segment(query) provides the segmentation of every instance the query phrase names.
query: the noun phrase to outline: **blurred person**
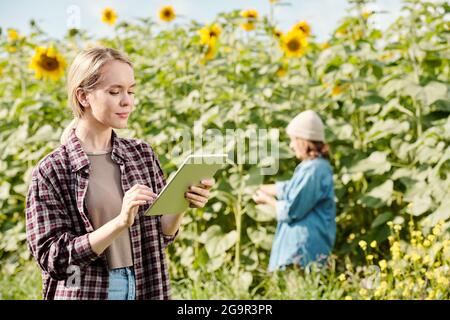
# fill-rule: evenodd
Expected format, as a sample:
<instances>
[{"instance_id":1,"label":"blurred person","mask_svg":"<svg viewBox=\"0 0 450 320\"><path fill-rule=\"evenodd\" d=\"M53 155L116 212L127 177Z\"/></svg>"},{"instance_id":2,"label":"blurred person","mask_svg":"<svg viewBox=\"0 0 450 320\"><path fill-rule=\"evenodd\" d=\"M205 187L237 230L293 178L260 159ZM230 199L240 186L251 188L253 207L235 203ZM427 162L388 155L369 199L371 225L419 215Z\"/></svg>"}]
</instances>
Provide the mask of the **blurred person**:
<instances>
[{"instance_id":1,"label":"blurred person","mask_svg":"<svg viewBox=\"0 0 450 320\"><path fill-rule=\"evenodd\" d=\"M329 148L325 141L325 132L323 123L319 116L312 110L307 110L297 115L287 126L286 131L290 138L290 147L301 162L297 166L291 179L286 181L279 181L274 184L261 185L252 198L257 204L267 204L275 208L277 222L277 226L269 260L269 271L274 271L278 269L286 269L287 266L304 268L311 262L323 262L330 253L335 243L336 231L336 207L334 197L333 173L329 161Z\"/></svg>"}]
</instances>

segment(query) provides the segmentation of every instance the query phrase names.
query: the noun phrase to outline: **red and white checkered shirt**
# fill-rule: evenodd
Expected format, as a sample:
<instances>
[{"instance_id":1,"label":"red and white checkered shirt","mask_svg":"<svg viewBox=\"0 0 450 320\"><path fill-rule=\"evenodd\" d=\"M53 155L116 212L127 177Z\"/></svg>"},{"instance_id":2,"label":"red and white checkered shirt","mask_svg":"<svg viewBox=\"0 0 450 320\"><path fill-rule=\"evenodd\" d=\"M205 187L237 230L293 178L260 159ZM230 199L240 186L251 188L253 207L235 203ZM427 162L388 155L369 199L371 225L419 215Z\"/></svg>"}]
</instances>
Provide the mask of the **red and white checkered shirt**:
<instances>
[{"instance_id":1,"label":"red and white checkered shirt","mask_svg":"<svg viewBox=\"0 0 450 320\"><path fill-rule=\"evenodd\" d=\"M43 299L106 299L108 294L109 276L105 252L98 256L91 248L87 235L94 230L84 201L89 180L90 165L87 155L83 150L80 142L73 129L66 144L62 145L48 155L33 169L31 182L26 199L26 231L28 247L42 270L43 292ZM170 299L170 287L168 269L164 249L177 236L167 236L162 233L161 224L161 216L143 216L150 203L140 207L134 223L130 229L136 284L136 299ZM144 184L151 188L154 193L159 194L166 182L160 164L150 145L140 140L121 138L112 130L112 160L120 166L122 186L124 193L137 184Z\"/></svg>"}]
</instances>

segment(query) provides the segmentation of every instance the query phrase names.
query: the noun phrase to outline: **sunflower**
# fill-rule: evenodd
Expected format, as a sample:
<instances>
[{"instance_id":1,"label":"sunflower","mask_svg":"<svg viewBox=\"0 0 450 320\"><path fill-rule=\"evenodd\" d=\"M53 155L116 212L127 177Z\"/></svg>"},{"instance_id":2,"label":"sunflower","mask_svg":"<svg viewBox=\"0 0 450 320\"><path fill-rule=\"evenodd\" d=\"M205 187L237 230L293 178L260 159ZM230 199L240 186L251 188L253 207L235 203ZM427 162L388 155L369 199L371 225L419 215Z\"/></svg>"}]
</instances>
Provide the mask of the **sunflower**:
<instances>
[{"instance_id":1,"label":"sunflower","mask_svg":"<svg viewBox=\"0 0 450 320\"><path fill-rule=\"evenodd\" d=\"M53 80L58 80L63 74L66 66L66 62L64 58L51 47L47 48L43 47L36 47L35 53L29 66L31 69L35 70L35 76L37 80L42 78L46 79L50 78Z\"/></svg>"},{"instance_id":2,"label":"sunflower","mask_svg":"<svg viewBox=\"0 0 450 320\"><path fill-rule=\"evenodd\" d=\"M311 28L307 22L305 21L300 21L292 27L292 31L298 30L304 33L306 35L304 36L309 36L311 32Z\"/></svg>"},{"instance_id":3,"label":"sunflower","mask_svg":"<svg viewBox=\"0 0 450 320\"><path fill-rule=\"evenodd\" d=\"M342 84L338 82L336 83L335 83L331 91L331 96L334 97L338 96L347 90L348 86L348 84Z\"/></svg>"},{"instance_id":4,"label":"sunflower","mask_svg":"<svg viewBox=\"0 0 450 320\"><path fill-rule=\"evenodd\" d=\"M17 48L16 47L11 45L7 45L6 48L9 53L13 53L17 52Z\"/></svg>"},{"instance_id":5,"label":"sunflower","mask_svg":"<svg viewBox=\"0 0 450 320\"><path fill-rule=\"evenodd\" d=\"M102 21L110 25L114 25L117 19L117 15L115 11L112 8L108 7L104 9L102 13Z\"/></svg>"},{"instance_id":6,"label":"sunflower","mask_svg":"<svg viewBox=\"0 0 450 320\"><path fill-rule=\"evenodd\" d=\"M20 39L20 36L17 30L11 28L7 30L8 34L8 40L11 41L15 41Z\"/></svg>"},{"instance_id":7,"label":"sunflower","mask_svg":"<svg viewBox=\"0 0 450 320\"><path fill-rule=\"evenodd\" d=\"M298 31L294 30L295 31L291 31L282 37L281 46L284 52L287 57L300 57L304 54L308 44L307 40L303 32Z\"/></svg>"},{"instance_id":8,"label":"sunflower","mask_svg":"<svg viewBox=\"0 0 450 320\"><path fill-rule=\"evenodd\" d=\"M379 60L384 61L389 60L394 56L392 52L387 52L389 53L382 54L379 58Z\"/></svg>"},{"instance_id":9,"label":"sunflower","mask_svg":"<svg viewBox=\"0 0 450 320\"><path fill-rule=\"evenodd\" d=\"M341 86L337 85L333 87L331 92L331 96L334 97L339 95L339 93L340 95L343 89Z\"/></svg>"},{"instance_id":10,"label":"sunflower","mask_svg":"<svg viewBox=\"0 0 450 320\"><path fill-rule=\"evenodd\" d=\"M258 13L256 10L250 9L249 10L245 10L241 12L241 15L242 17L247 19L247 21L246 23L242 23L241 26L245 31L249 31L254 30L255 26L254 24L256 21L258 17Z\"/></svg>"},{"instance_id":11,"label":"sunflower","mask_svg":"<svg viewBox=\"0 0 450 320\"><path fill-rule=\"evenodd\" d=\"M172 6L165 6L161 8L159 12L159 16L162 21L168 22L172 21L176 17L174 9Z\"/></svg>"},{"instance_id":12,"label":"sunflower","mask_svg":"<svg viewBox=\"0 0 450 320\"><path fill-rule=\"evenodd\" d=\"M357 30L353 33L352 38L355 41L359 40L363 38L363 34L364 35L362 30Z\"/></svg>"},{"instance_id":13,"label":"sunflower","mask_svg":"<svg viewBox=\"0 0 450 320\"><path fill-rule=\"evenodd\" d=\"M278 29L276 29L273 31L273 35L278 39L281 39L283 35L283 32Z\"/></svg>"},{"instance_id":14,"label":"sunflower","mask_svg":"<svg viewBox=\"0 0 450 320\"><path fill-rule=\"evenodd\" d=\"M335 35L338 37L343 37L347 35L348 34L348 30L346 26L347 25L343 25L341 26L335 31Z\"/></svg>"},{"instance_id":15,"label":"sunflower","mask_svg":"<svg viewBox=\"0 0 450 320\"><path fill-rule=\"evenodd\" d=\"M371 16L373 12L371 11L363 11L361 14L364 20L366 20Z\"/></svg>"},{"instance_id":16,"label":"sunflower","mask_svg":"<svg viewBox=\"0 0 450 320\"><path fill-rule=\"evenodd\" d=\"M286 67L282 65L283 66L280 66L276 72L276 75L280 78L284 77L286 75L287 71L287 67Z\"/></svg>"},{"instance_id":17,"label":"sunflower","mask_svg":"<svg viewBox=\"0 0 450 320\"><path fill-rule=\"evenodd\" d=\"M320 45L320 49L323 50L330 48L330 46L329 42L325 42Z\"/></svg>"},{"instance_id":18,"label":"sunflower","mask_svg":"<svg viewBox=\"0 0 450 320\"><path fill-rule=\"evenodd\" d=\"M212 43L207 46L206 51L202 60L202 63L205 63L206 61L214 59L217 53L217 47L215 44Z\"/></svg>"},{"instance_id":19,"label":"sunflower","mask_svg":"<svg viewBox=\"0 0 450 320\"><path fill-rule=\"evenodd\" d=\"M221 33L221 28L216 24L214 24L210 26L206 26L199 30L198 32L200 36L200 43L203 44L208 45L212 43L215 44L216 40L217 40Z\"/></svg>"}]
</instances>

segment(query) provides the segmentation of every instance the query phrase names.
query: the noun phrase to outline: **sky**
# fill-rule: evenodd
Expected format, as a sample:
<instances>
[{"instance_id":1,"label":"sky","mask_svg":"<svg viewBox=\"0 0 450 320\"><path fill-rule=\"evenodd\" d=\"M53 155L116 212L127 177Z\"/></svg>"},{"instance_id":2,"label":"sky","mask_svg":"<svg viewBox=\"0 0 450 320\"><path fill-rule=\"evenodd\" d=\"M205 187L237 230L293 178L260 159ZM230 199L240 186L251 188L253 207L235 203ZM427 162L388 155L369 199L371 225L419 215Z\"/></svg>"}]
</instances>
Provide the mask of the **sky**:
<instances>
[{"instance_id":1,"label":"sky","mask_svg":"<svg viewBox=\"0 0 450 320\"><path fill-rule=\"evenodd\" d=\"M203 23L211 23L218 13L239 9L255 9L262 15L269 13L269 0L111 0L42 0L38 1L26 0L0 0L0 27L4 30L8 28L18 29L21 34L28 34L30 19L35 19L40 27L52 37L61 38L72 26L79 26L95 36L106 36L112 34L112 28L100 21L102 8L111 7L118 13L119 19L129 21L136 17L151 17L158 22L158 10L165 5L172 5L178 15L183 15L177 19L177 23L187 22L193 19ZM326 41L342 17L346 15L349 7L347 0L281 0L290 5L276 6L275 11L275 18L280 29L286 31L295 23L301 20L305 20L309 22L312 28L312 32L316 37L317 41ZM383 30L400 15L401 0L376 0L369 5L368 9L382 10L387 12L374 17L371 22Z\"/></svg>"}]
</instances>

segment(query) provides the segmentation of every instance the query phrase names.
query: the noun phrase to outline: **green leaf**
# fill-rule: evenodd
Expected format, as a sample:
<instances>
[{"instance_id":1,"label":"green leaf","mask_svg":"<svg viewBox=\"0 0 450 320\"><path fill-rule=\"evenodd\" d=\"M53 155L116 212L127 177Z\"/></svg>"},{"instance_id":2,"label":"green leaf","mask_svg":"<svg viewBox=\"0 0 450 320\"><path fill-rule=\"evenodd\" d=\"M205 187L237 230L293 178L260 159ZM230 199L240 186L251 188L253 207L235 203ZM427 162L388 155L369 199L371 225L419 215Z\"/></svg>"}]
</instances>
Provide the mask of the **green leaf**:
<instances>
[{"instance_id":1,"label":"green leaf","mask_svg":"<svg viewBox=\"0 0 450 320\"><path fill-rule=\"evenodd\" d=\"M389 220L393 217L393 213L389 211L384 213L383 213L377 216L373 222L372 221L371 228L375 228L379 226L384 224L385 222Z\"/></svg>"},{"instance_id":2,"label":"green leaf","mask_svg":"<svg viewBox=\"0 0 450 320\"><path fill-rule=\"evenodd\" d=\"M229 249L236 243L237 239L237 233L234 229L228 233L223 233L219 225L211 225L206 231L201 234L199 241L205 244L206 251L210 257L214 257L219 255L225 252Z\"/></svg>"},{"instance_id":3,"label":"green leaf","mask_svg":"<svg viewBox=\"0 0 450 320\"><path fill-rule=\"evenodd\" d=\"M432 227L442 220L443 221L447 221L450 217L450 197L446 197L437 209L423 220L423 225L427 227Z\"/></svg>"},{"instance_id":4,"label":"green leaf","mask_svg":"<svg viewBox=\"0 0 450 320\"><path fill-rule=\"evenodd\" d=\"M5 181L0 185L0 200L4 200L8 199L8 198L10 194L11 184Z\"/></svg>"},{"instance_id":5,"label":"green leaf","mask_svg":"<svg viewBox=\"0 0 450 320\"><path fill-rule=\"evenodd\" d=\"M367 134L365 138L366 143L381 139L392 134L398 135L408 131L410 127L409 123L406 121L401 122L393 119L389 119L387 120L383 120L375 122Z\"/></svg>"},{"instance_id":6,"label":"green leaf","mask_svg":"<svg viewBox=\"0 0 450 320\"><path fill-rule=\"evenodd\" d=\"M253 280L253 277L251 273L246 271L244 271L239 273L239 277L232 280L232 284L233 288L236 288L239 293L244 293L248 292L250 286Z\"/></svg>"},{"instance_id":7,"label":"green leaf","mask_svg":"<svg viewBox=\"0 0 450 320\"><path fill-rule=\"evenodd\" d=\"M388 152L374 151L368 158L361 160L355 165L349 169L350 173L369 172L375 174L382 174L389 171L391 168L391 163L387 160L387 156Z\"/></svg>"},{"instance_id":8,"label":"green leaf","mask_svg":"<svg viewBox=\"0 0 450 320\"><path fill-rule=\"evenodd\" d=\"M439 111L447 113L450 113L450 100L438 99L432 104L430 110L433 112Z\"/></svg>"},{"instance_id":9,"label":"green leaf","mask_svg":"<svg viewBox=\"0 0 450 320\"><path fill-rule=\"evenodd\" d=\"M266 229L260 226L256 228L252 227L247 228L247 234L252 242L254 244L261 247L266 250L270 250L272 245L273 237L267 233Z\"/></svg>"},{"instance_id":10,"label":"green leaf","mask_svg":"<svg viewBox=\"0 0 450 320\"><path fill-rule=\"evenodd\" d=\"M413 202L410 203L407 208L407 212L412 215L417 216L421 215L427 211L428 211L432 204L432 200L430 196L428 195L421 195L423 196L418 196L414 198Z\"/></svg>"},{"instance_id":11,"label":"green leaf","mask_svg":"<svg viewBox=\"0 0 450 320\"><path fill-rule=\"evenodd\" d=\"M435 102L440 99L447 100L449 99L448 89L448 85L436 81L432 81L425 86L424 89L426 99L425 103L429 106L433 104Z\"/></svg>"},{"instance_id":12,"label":"green leaf","mask_svg":"<svg viewBox=\"0 0 450 320\"><path fill-rule=\"evenodd\" d=\"M58 130L55 130L52 126L48 125L43 126L37 130L37 132L28 139L28 142L32 142L45 141L56 139L58 135Z\"/></svg>"},{"instance_id":13,"label":"green leaf","mask_svg":"<svg viewBox=\"0 0 450 320\"><path fill-rule=\"evenodd\" d=\"M361 198L361 202L372 208L379 208L385 205L390 205L393 189L393 182L394 181L390 180L385 181L385 182L370 190L370 192Z\"/></svg>"},{"instance_id":14,"label":"green leaf","mask_svg":"<svg viewBox=\"0 0 450 320\"><path fill-rule=\"evenodd\" d=\"M254 220L260 222L265 222L274 220L276 216L276 212L274 208L272 206L265 204L259 204L257 205L248 207L247 214L248 215Z\"/></svg>"}]
</instances>

